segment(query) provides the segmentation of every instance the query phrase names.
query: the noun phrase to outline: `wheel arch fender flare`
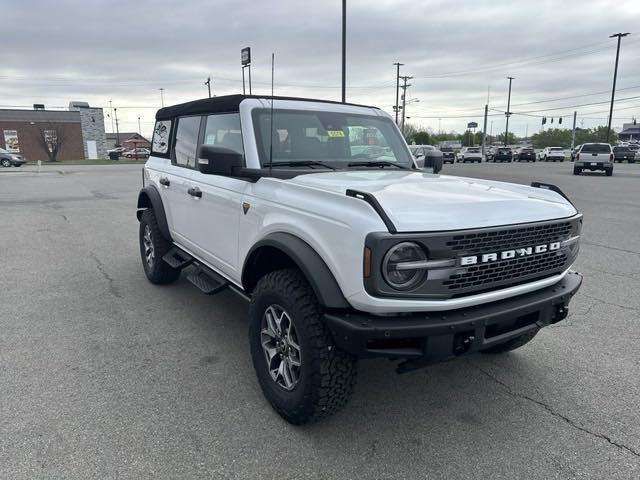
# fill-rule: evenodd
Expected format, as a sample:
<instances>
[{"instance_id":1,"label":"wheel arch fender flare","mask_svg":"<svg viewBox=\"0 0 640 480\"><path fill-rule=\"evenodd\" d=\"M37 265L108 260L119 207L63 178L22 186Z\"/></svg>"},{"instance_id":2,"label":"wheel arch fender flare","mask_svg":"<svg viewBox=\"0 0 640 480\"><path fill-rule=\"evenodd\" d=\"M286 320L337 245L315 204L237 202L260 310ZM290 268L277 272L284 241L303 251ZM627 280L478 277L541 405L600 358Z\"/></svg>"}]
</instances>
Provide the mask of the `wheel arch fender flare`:
<instances>
[{"instance_id":1,"label":"wheel arch fender flare","mask_svg":"<svg viewBox=\"0 0 640 480\"><path fill-rule=\"evenodd\" d=\"M137 210L136 214L138 221L140 221L144 210L149 208L153 209L160 230L163 236L168 240L172 240L169 230L163 203L159 192L155 186L151 185L141 189L138 195L137 206Z\"/></svg>"},{"instance_id":2,"label":"wheel arch fender flare","mask_svg":"<svg viewBox=\"0 0 640 480\"><path fill-rule=\"evenodd\" d=\"M283 258L288 258L296 267L300 269L311 286L320 304L327 308L349 308L350 306L331 271L319 254L305 241L294 235L282 232L276 232L268 235L254 245L247 254L242 271L242 284L245 292L252 292L261 275L281 268ZM260 252L274 253L274 249L281 254L267 257Z\"/></svg>"}]
</instances>

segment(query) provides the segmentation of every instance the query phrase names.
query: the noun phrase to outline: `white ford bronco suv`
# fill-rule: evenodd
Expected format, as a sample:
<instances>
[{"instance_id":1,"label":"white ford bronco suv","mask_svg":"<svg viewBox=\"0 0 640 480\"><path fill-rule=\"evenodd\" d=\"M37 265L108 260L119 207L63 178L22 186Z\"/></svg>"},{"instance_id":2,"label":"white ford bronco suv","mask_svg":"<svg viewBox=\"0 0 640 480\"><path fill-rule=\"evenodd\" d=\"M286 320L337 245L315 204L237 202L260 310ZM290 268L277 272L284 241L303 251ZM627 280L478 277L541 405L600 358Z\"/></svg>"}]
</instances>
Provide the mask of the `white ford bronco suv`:
<instances>
[{"instance_id":1,"label":"white ford bronco suv","mask_svg":"<svg viewBox=\"0 0 640 480\"><path fill-rule=\"evenodd\" d=\"M354 387L357 358L386 357L398 361L398 372L407 372L438 361L473 352L503 353L528 343L542 327L565 319L570 299L581 286L582 276L571 269L579 249L582 216L556 186L545 184L520 185L432 174L418 168L399 130L387 114L374 107L306 99L235 95L199 100L158 110L151 154L143 170L143 187L137 199L140 249L145 275L155 284L173 283L185 269L185 278L208 295L229 288L249 300L249 335L252 360L262 390L276 411L292 424L304 424L335 412L346 403Z\"/></svg>"}]
</instances>

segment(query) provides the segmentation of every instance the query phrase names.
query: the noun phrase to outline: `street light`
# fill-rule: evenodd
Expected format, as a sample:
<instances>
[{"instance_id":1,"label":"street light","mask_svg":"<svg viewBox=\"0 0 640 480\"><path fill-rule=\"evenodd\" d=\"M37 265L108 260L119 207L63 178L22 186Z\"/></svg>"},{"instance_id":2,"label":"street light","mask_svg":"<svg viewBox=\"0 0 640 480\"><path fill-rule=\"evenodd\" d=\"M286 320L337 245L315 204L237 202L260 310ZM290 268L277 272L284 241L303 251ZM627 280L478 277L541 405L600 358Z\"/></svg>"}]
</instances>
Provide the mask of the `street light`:
<instances>
[{"instance_id":1,"label":"street light","mask_svg":"<svg viewBox=\"0 0 640 480\"><path fill-rule=\"evenodd\" d=\"M617 37L617 44L616 57L614 71L613 83L611 99L609 115L607 129L606 139L606 143L609 143L610 132L611 128L613 108L614 102L617 74L621 41L621 38L629 35L631 33L627 32L625 33L619 33L613 34L608 38L613 38Z\"/></svg>"}]
</instances>

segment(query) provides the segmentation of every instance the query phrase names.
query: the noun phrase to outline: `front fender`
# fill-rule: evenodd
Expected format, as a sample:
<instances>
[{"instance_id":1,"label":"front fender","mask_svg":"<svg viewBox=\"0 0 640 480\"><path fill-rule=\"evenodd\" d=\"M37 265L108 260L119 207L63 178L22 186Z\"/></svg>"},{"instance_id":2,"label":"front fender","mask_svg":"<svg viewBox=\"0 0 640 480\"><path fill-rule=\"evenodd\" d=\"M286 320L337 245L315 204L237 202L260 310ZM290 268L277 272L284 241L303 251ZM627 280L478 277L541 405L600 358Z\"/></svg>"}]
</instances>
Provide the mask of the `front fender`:
<instances>
[{"instance_id":1,"label":"front fender","mask_svg":"<svg viewBox=\"0 0 640 480\"><path fill-rule=\"evenodd\" d=\"M168 240L172 241L168 226L165 212L161 197L159 192L155 186L150 185L141 189L138 196L137 207L137 211L136 216L140 222L143 210L149 208L153 209L160 230L163 236Z\"/></svg>"}]
</instances>

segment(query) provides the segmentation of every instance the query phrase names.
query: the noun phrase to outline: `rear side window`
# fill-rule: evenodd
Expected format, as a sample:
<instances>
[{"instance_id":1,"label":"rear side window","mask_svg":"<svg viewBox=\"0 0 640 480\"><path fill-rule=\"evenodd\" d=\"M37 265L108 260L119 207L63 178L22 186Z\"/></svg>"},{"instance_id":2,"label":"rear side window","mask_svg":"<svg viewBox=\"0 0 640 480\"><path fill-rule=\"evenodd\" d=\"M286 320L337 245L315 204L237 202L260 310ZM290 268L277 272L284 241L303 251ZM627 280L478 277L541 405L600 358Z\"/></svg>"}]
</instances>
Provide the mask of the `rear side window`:
<instances>
[{"instance_id":1,"label":"rear side window","mask_svg":"<svg viewBox=\"0 0 640 480\"><path fill-rule=\"evenodd\" d=\"M172 120L166 120L164 121L157 121L154 129L152 141L152 152L157 154L166 155L169 150L169 141L171 129Z\"/></svg>"},{"instance_id":2,"label":"rear side window","mask_svg":"<svg viewBox=\"0 0 640 480\"><path fill-rule=\"evenodd\" d=\"M581 153L611 153L611 149L610 145L606 144L584 144L581 149Z\"/></svg>"},{"instance_id":3,"label":"rear side window","mask_svg":"<svg viewBox=\"0 0 640 480\"><path fill-rule=\"evenodd\" d=\"M196 164L196 154L201 118L199 115L194 117L184 117L178 119L177 129L175 143L175 161L177 165L191 168L195 168Z\"/></svg>"},{"instance_id":4,"label":"rear side window","mask_svg":"<svg viewBox=\"0 0 640 480\"><path fill-rule=\"evenodd\" d=\"M230 114L225 114L211 115L207 117L204 138L204 144L213 145L219 145L231 149L240 154L244 154L243 143L240 122L240 117L238 113L232 113Z\"/></svg>"}]
</instances>

